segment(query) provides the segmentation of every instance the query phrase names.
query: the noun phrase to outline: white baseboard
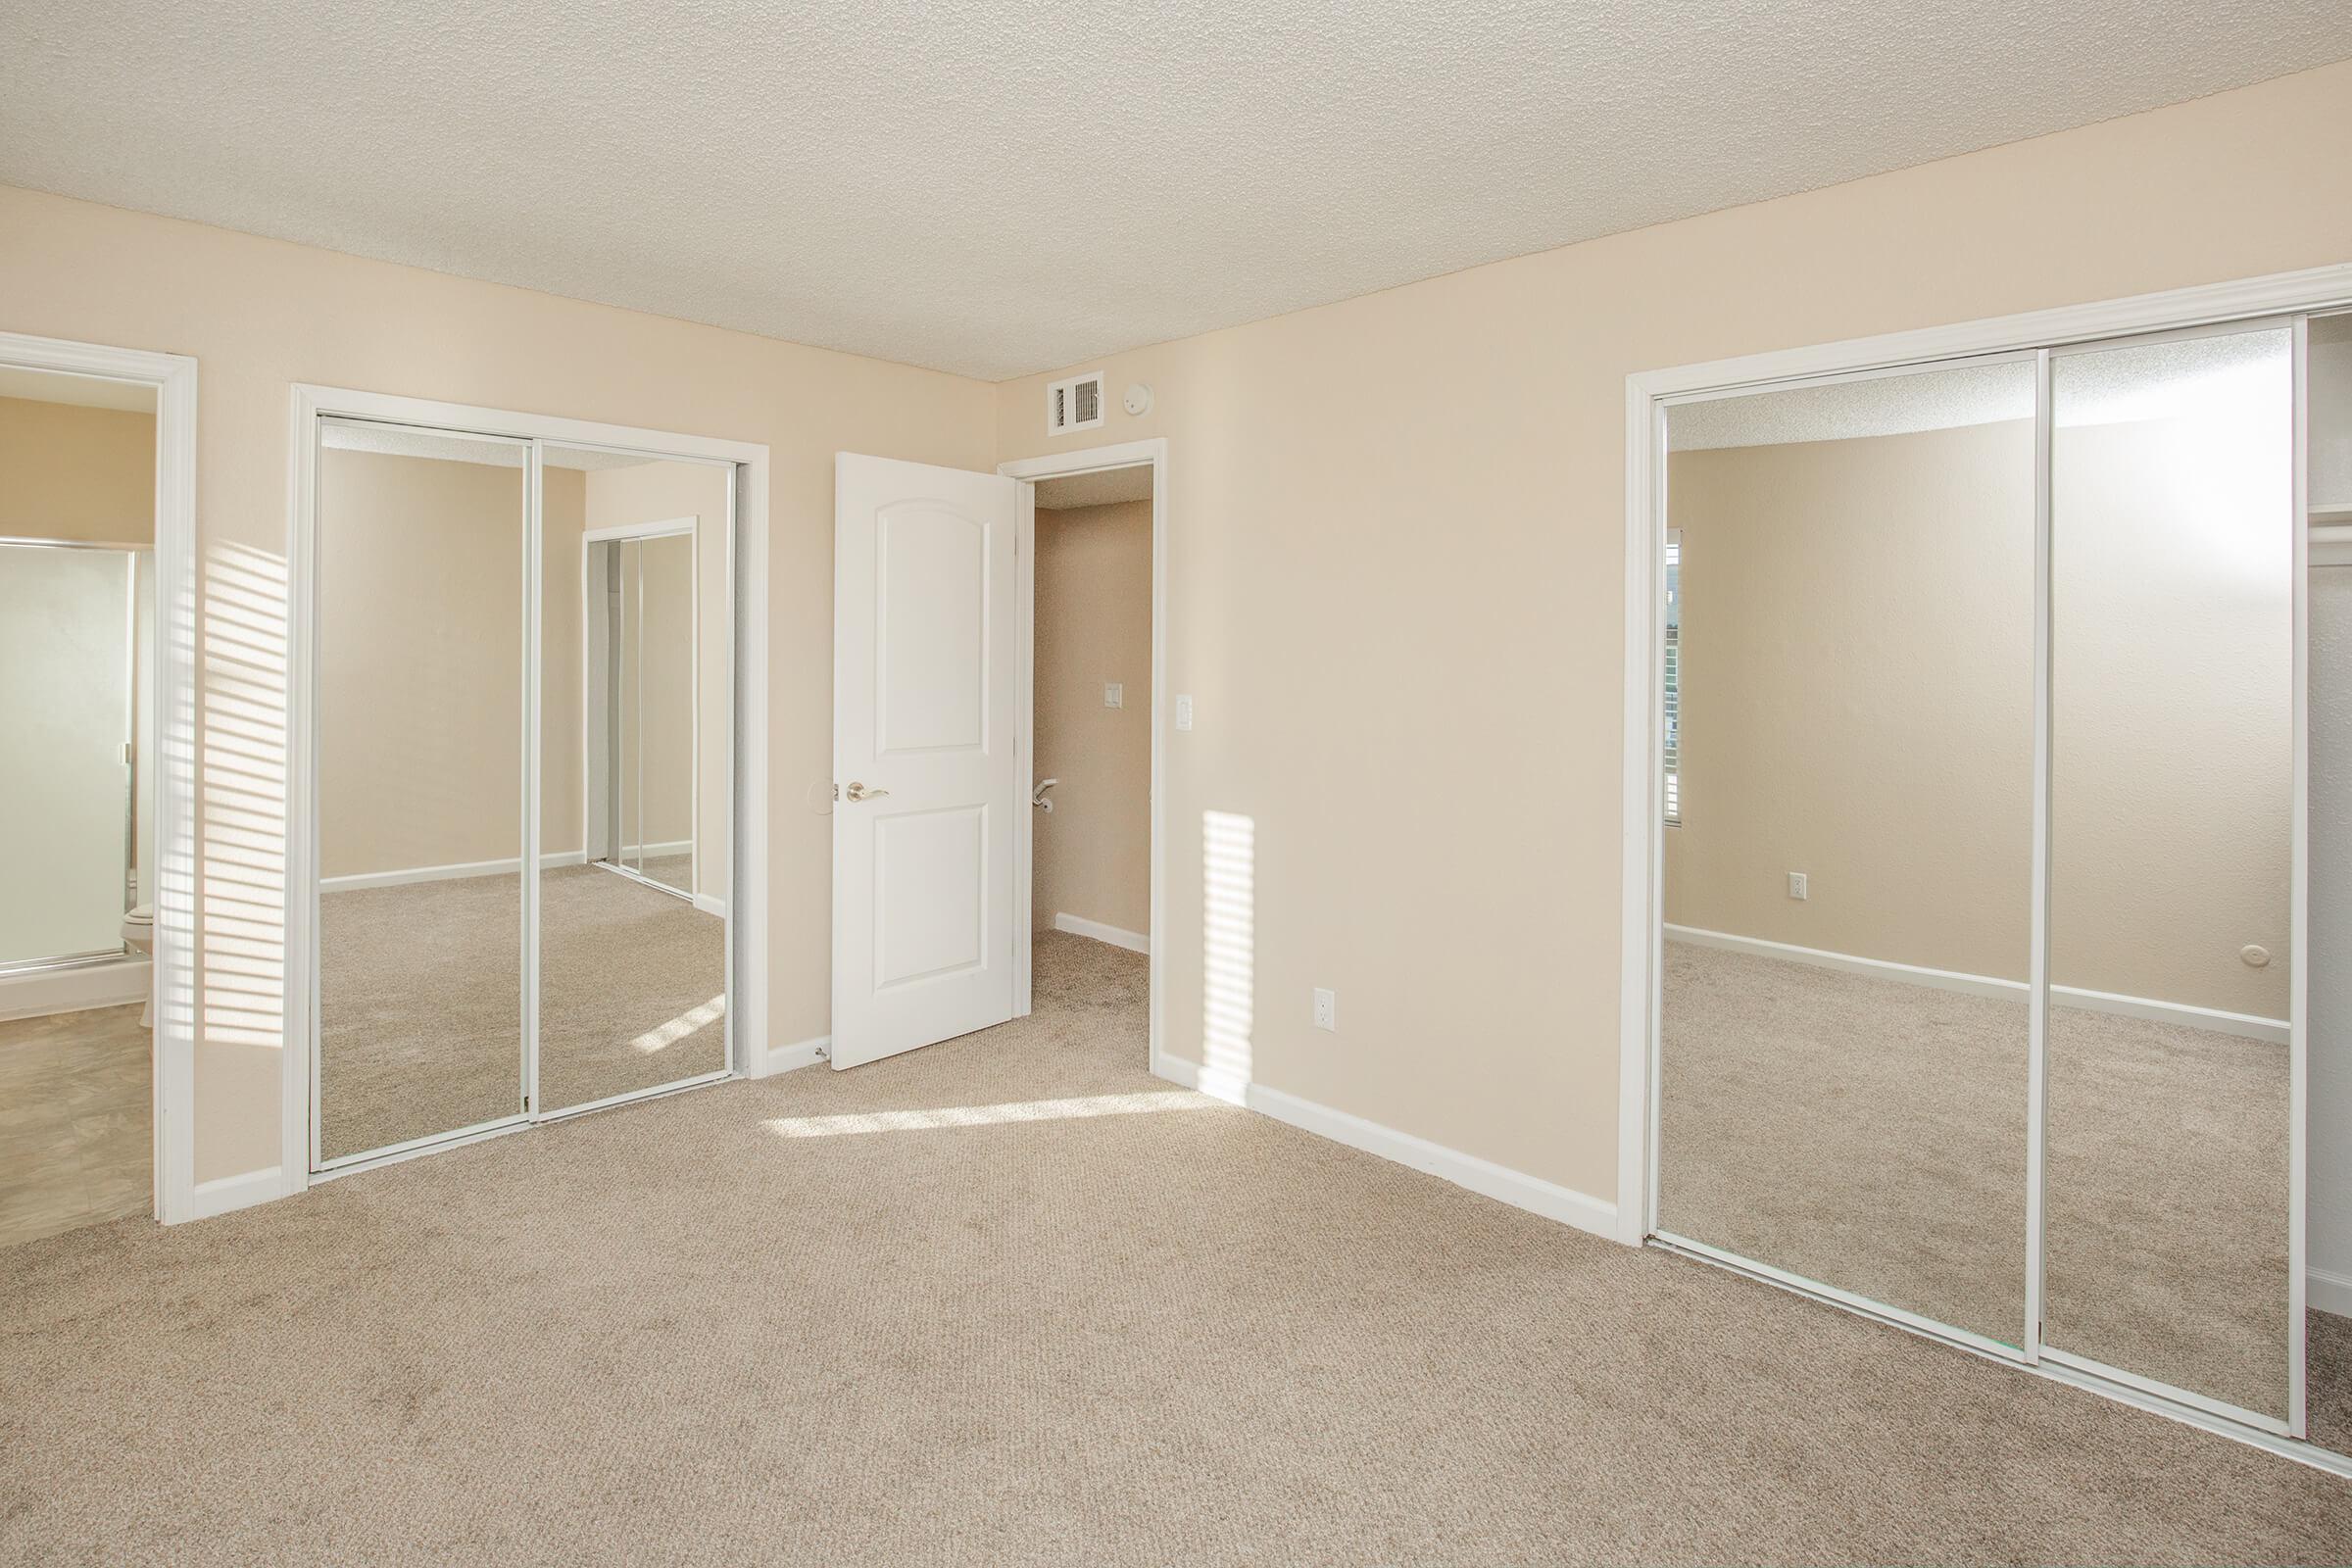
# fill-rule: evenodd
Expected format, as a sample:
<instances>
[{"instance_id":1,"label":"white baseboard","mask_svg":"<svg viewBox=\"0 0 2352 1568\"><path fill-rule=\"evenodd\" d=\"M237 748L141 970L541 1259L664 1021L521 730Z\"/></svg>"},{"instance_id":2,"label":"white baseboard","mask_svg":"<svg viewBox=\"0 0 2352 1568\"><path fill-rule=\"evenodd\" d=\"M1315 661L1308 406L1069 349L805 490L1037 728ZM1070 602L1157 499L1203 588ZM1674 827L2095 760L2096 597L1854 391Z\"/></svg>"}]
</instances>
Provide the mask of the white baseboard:
<instances>
[{"instance_id":1,"label":"white baseboard","mask_svg":"<svg viewBox=\"0 0 2352 1568\"><path fill-rule=\"evenodd\" d=\"M1053 924L1056 930L1086 937L1148 956L1150 952L1150 938L1146 935L1066 913L1056 912Z\"/></svg>"},{"instance_id":2,"label":"white baseboard","mask_svg":"<svg viewBox=\"0 0 2352 1568\"><path fill-rule=\"evenodd\" d=\"M791 1045L767 1047L754 1051L745 1076L754 1079L763 1078L814 1064L826 1058L830 1041L830 1034Z\"/></svg>"},{"instance_id":3,"label":"white baseboard","mask_svg":"<svg viewBox=\"0 0 2352 1568\"><path fill-rule=\"evenodd\" d=\"M433 865L319 878L320 891L341 891L487 876L516 874L521 864L520 856L500 859ZM576 851L542 853L540 862L543 869L586 863L583 852Z\"/></svg>"},{"instance_id":4,"label":"white baseboard","mask_svg":"<svg viewBox=\"0 0 2352 1568\"><path fill-rule=\"evenodd\" d=\"M624 858L644 858L667 857L690 854L693 848L693 840L689 840L623 846L622 853Z\"/></svg>"},{"instance_id":5,"label":"white baseboard","mask_svg":"<svg viewBox=\"0 0 2352 1568\"><path fill-rule=\"evenodd\" d=\"M1473 1192L1612 1241L1620 1240L1615 1203L1318 1103L1170 1056L1159 1056L1152 1065L1156 1075L1316 1135L1436 1176Z\"/></svg>"},{"instance_id":6,"label":"white baseboard","mask_svg":"<svg viewBox=\"0 0 2352 1568\"><path fill-rule=\"evenodd\" d=\"M726 918L728 910L727 902L714 896L700 894L695 894L692 898L693 906L699 911L714 915L722 919Z\"/></svg>"},{"instance_id":7,"label":"white baseboard","mask_svg":"<svg viewBox=\"0 0 2352 1568\"><path fill-rule=\"evenodd\" d=\"M152 984L151 958L141 956L66 968L32 971L0 976L0 1020L10 1020L142 1003L149 997Z\"/></svg>"},{"instance_id":8,"label":"white baseboard","mask_svg":"<svg viewBox=\"0 0 2352 1568\"><path fill-rule=\"evenodd\" d=\"M2352 1276L2307 1267L2305 1276L2308 1307L2341 1316L2352 1317Z\"/></svg>"},{"instance_id":9,"label":"white baseboard","mask_svg":"<svg viewBox=\"0 0 2352 1568\"><path fill-rule=\"evenodd\" d=\"M1974 995L2023 999L2031 989L2025 981L1936 969L1669 923L1663 927L1668 939L1877 978ZM2288 1021L2064 986L2051 986L2051 996L2079 1008L2168 1023L2284 1046L2290 1041Z\"/></svg>"},{"instance_id":10,"label":"white baseboard","mask_svg":"<svg viewBox=\"0 0 2352 1568\"><path fill-rule=\"evenodd\" d=\"M203 1219L275 1200L285 1195L280 1168L273 1166L267 1169L197 1183L191 1191L183 1219Z\"/></svg>"}]
</instances>

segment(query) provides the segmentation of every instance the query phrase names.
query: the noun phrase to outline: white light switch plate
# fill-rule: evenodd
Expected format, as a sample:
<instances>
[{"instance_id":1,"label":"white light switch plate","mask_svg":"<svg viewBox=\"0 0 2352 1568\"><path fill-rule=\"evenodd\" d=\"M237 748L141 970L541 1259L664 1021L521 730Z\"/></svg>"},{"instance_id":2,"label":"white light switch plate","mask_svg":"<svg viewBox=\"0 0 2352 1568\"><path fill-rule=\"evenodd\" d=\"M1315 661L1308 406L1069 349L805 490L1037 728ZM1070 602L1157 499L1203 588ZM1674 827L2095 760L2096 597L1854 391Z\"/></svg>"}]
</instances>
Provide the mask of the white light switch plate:
<instances>
[{"instance_id":1,"label":"white light switch plate","mask_svg":"<svg viewBox=\"0 0 2352 1568\"><path fill-rule=\"evenodd\" d=\"M1110 709L1123 709L1123 683L1115 682L1107 682L1103 689L1103 706Z\"/></svg>"},{"instance_id":2,"label":"white light switch plate","mask_svg":"<svg viewBox=\"0 0 2352 1568\"><path fill-rule=\"evenodd\" d=\"M1175 715L1174 725L1177 730L1190 731L1193 727L1193 698L1189 695L1177 695L1174 701Z\"/></svg>"}]
</instances>

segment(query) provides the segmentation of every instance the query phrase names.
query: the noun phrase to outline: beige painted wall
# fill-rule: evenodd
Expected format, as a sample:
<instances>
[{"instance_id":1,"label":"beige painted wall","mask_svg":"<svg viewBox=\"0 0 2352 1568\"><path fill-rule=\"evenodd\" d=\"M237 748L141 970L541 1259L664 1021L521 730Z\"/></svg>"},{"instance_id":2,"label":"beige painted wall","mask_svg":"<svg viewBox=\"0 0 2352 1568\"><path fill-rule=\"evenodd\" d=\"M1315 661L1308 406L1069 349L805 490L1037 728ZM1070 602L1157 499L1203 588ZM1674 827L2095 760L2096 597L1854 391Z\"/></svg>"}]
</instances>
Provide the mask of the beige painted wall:
<instances>
[{"instance_id":1,"label":"beige painted wall","mask_svg":"<svg viewBox=\"0 0 2352 1568\"><path fill-rule=\"evenodd\" d=\"M1152 503L1143 501L1036 513L1035 625L1036 775L1058 778L1053 813L1034 812L1033 925L1045 930L1060 912L1148 936L1150 928L1151 648ZM1105 708L1102 687L1113 680L1123 685L1123 708Z\"/></svg>"},{"instance_id":2,"label":"beige painted wall","mask_svg":"<svg viewBox=\"0 0 2352 1568\"><path fill-rule=\"evenodd\" d=\"M2284 1019L2288 1016L2292 794L2293 563L2284 409L2261 451L2230 453L2236 473L2216 483L2213 430L2185 420L2056 429L2053 437L2051 978L2054 984ZM2238 955L2250 943L2272 955L2268 967L2249 967Z\"/></svg>"},{"instance_id":3,"label":"beige painted wall","mask_svg":"<svg viewBox=\"0 0 2352 1568\"><path fill-rule=\"evenodd\" d=\"M587 478L587 527L596 528L696 517L695 553L700 620L692 650L702 674L698 686L699 720L673 735L665 751L681 759L699 732L699 768L673 770L672 779L698 778L700 834L693 891L712 898L726 899L729 873L727 734L730 711L731 607L728 597L729 478L724 468L703 464L662 463L589 471ZM673 820L689 815L675 802L666 815ZM687 646L676 638L663 643L672 650Z\"/></svg>"},{"instance_id":4,"label":"beige painted wall","mask_svg":"<svg viewBox=\"0 0 2352 1568\"><path fill-rule=\"evenodd\" d=\"M290 384L307 381L767 443L773 458L768 554L771 796L756 805L770 825L770 1033L777 1044L810 1039L827 1031L830 834L820 791L830 775L832 455L841 449L981 469L995 463L992 388L970 380L14 189L0 187L0 329L194 355L202 368L197 448L201 646L199 825L202 908L244 943L282 920L282 866L251 798L225 786L238 761L283 765L268 682L247 678L282 653L283 630L271 597L284 595ZM254 957L199 936L201 1010L195 1067L196 1176L203 1181L278 1163L280 1019L240 992Z\"/></svg>"},{"instance_id":5,"label":"beige painted wall","mask_svg":"<svg viewBox=\"0 0 2352 1568\"><path fill-rule=\"evenodd\" d=\"M151 414L0 397L0 535L120 543L153 543L155 479L155 418Z\"/></svg>"},{"instance_id":6,"label":"beige painted wall","mask_svg":"<svg viewBox=\"0 0 2352 1568\"><path fill-rule=\"evenodd\" d=\"M1197 729L1168 737L1169 929L1162 933L1171 1051L1199 1060L1204 1029L1203 813L1233 813L1253 823L1250 1071L1259 1082L1606 1200L1615 1192L1622 779L1625 376L1643 369L2352 260L2352 201L2339 200L2352 134L2352 63L2185 104L1862 181L1622 235L1003 384L996 399L1001 460L1163 434L1170 440L1170 691L1196 696ZM1041 428L1045 379L1102 367L1113 410L1102 431L1054 441ZM1341 993L1341 1034L1312 1029L1308 992L1321 985ZM1140 379L1156 394L1145 418L1119 413L1119 390Z\"/></svg>"},{"instance_id":7,"label":"beige painted wall","mask_svg":"<svg viewBox=\"0 0 2352 1568\"><path fill-rule=\"evenodd\" d=\"M2021 979L2029 968L2033 755L2034 450L2032 420L1884 437L1674 453L1668 473L1670 523L1682 530L1684 736L1682 824L1665 832L1665 918L1673 923L1931 967ZM1788 872L1808 874L1808 900L1787 897Z\"/></svg>"},{"instance_id":8,"label":"beige painted wall","mask_svg":"<svg viewBox=\"0 0 2352 1568\"><path fill-rule=\"evenodd\" d=\"M2025 420L1886 437L1677 453L1670 462L1670 522L1683 530L1684 820L1665 834L1666 918L1673 923L1935 968L2023 980L2029 971L2032 816L2034 435ZM2052 922L2053 979L2070 986L2283 1019L2285 1012L2290 710L2288 539L2278 525L2267 568L2249 573L2235 559L2262 519L2212 516L2165 465L2194 434L2148 422L2062 430L2054 539L2056 725ZM2239 960L2249 942L2278 956L2262 970ZM1790 870L1808 874L1808 900L1787 896Z\"/></svg>"},{"instance_id":9,"label":"beige painted wall","mask_svg":"<svg viewBox=\"0 0 2352 1568\"><path fill-rule=\"evenodd\" d=\"M520 855L522 473L520 468L328 448L320 461L319 776L321 875L332 877L517 858ZM546 658L543 840L548 853L578 845L580 832L578 607L552 591L544 603ZM584 475L552 466L546 470L543 535L549 582L577 569Z\"/></svg>"},{"instance_id":10,"label":"beige painted wall","mask_svg":"<svg viewBox=\"0 0 2352 1568\"><path fill-rule=\"evenodd\" d=\"M327 877L515 858L520 854L523 474L521 468L328 449L319 464L318 772L320 870Z\"/></svg>"}]
</instances>

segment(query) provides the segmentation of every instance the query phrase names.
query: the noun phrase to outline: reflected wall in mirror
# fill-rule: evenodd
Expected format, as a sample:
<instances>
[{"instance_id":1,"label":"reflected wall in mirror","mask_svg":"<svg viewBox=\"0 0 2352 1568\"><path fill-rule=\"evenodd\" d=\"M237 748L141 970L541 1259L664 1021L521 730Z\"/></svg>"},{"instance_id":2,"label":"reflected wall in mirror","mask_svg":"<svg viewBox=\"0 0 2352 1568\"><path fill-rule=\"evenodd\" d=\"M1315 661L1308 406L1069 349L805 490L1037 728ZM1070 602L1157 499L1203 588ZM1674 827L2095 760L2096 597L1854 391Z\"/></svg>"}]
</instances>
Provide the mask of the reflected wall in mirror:
<instances>
[{"instance_id":1,"label":"reflected wall in mirror","mask_svg":"<svg viewBox=\"0 0 2352 1568\"><path fill-rule=\"evenodd\" d=\"M1659 1231L2010 1346L2023 1344L2034 768L2034 376L2031 362L2009 360L1679 405L1668 409L1669 685L1657 1219Z\"/></svg>"},{"instance_id":2,"label":"reflected wall in mirror","mask_svg":"<svg viewBox=\"0 0 2352 1568\"><path fill-rule=\"evenodd\" d=\"M347 421L321 421L316 540L318 1156L324 1163L519 1115L524 1092L521 879L525 649L525 447L518 443Z\"/></svg>"},{"instance_id":3,"label":"reflected wall in mirror","mask_svg":"<svg viewBox=\"0 0 2352 1568\"><path fill-rule=\"evenodd\" d=\"M2352 313L2311 319L2307 367L2308 484L2312 540L2309 585L2309 952L2313 955L2308 1016L2308 1233L2307 1395L2310 1441L2339 1452L2352 1453L2352 964L2343 956L2352 953Z\"/></svg>"},{"instance_id":4,"label":"reflected wall in mirror","mask_svg":"<svg viewBox=\"0 0 2352 1568\"><path fill-rule=\"evenodd\" d=\"M2053 355L2051 393L2051 823L2044 1340L2048 1348L2283 1422L2288 1416L2291 873L2294 739L2293 384L2290 331L2280 328L2181 337Z\"/></svg>"},{"instance_id":5,"label":"reflected wall in mirror","mask_svg":"<svg viewBox=\"0 0 2352 1568\"><path fill-rule=\"evenodd\" d=\"M726 1032L731 622L729 577L733 473L724 466L548 446L544 459L545 594L543 840L539 1074L543 1108L559 1110L725 1070Z\"/></svg>"}]
</instances>

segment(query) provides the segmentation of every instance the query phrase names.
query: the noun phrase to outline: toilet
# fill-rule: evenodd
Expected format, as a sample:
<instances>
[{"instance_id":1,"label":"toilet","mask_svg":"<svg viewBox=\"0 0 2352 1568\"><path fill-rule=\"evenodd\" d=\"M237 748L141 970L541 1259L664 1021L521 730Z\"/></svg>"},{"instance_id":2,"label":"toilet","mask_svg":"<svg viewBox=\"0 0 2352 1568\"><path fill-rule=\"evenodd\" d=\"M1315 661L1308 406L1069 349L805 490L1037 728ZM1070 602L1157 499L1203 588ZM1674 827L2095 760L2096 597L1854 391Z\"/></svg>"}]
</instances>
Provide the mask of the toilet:
<instances>
[{"instance_id":1,"label":"toilet","mask_svg":"<svg viewBox=\"0 0 2352 1568\"><path fill-rule=\"evenodd\" d=\"M151 904L143 904L135 906L125 914L121 927L122 938L128 949L141 956L151 956L153 947L153 907ZM139 1023L144 1027L152 1028L154 1020L154 979L152 974Z\"/></svg>"}]
</instances>

